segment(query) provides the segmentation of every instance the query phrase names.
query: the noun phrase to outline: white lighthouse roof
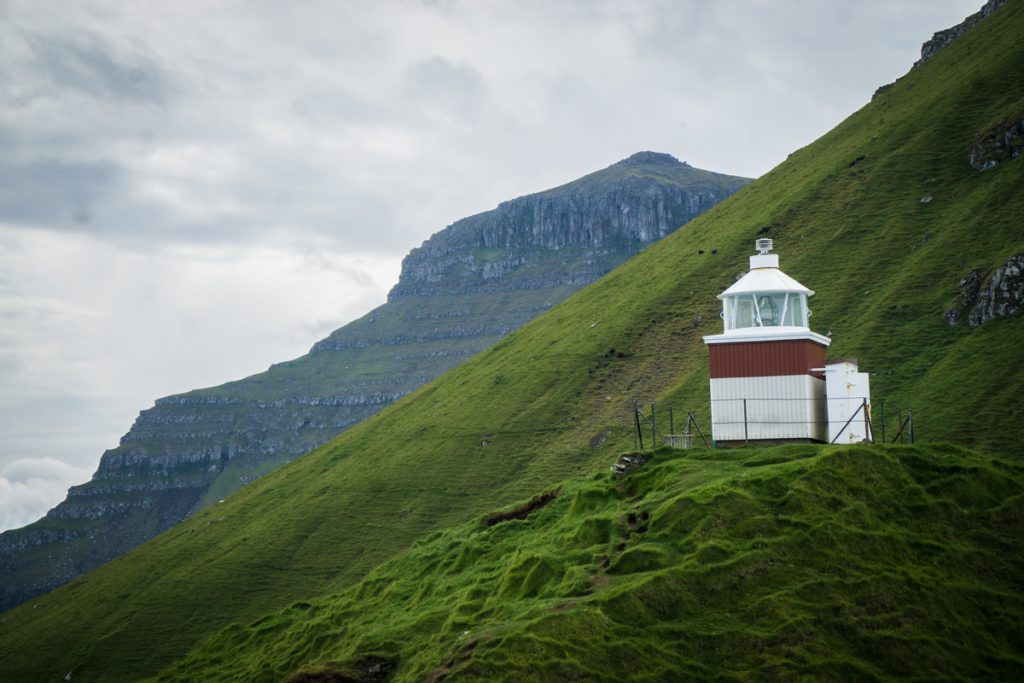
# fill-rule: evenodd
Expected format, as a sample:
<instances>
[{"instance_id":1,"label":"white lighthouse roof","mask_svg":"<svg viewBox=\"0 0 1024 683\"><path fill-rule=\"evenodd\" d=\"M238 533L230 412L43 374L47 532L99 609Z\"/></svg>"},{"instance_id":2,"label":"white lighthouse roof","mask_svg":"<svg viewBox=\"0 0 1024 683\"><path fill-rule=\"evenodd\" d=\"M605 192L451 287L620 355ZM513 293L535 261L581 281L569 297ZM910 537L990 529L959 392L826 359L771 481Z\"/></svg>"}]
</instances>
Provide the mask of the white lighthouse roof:
<instances>
[{"instance_id":1,"label":"white lighthouse roof","mask_svg":"<svg viewBox=\"0 0 1024 683\"><path fill-rule=\"evenodd\" d=\"M738 294L755 293L800 293L810 296L815 293L779 269L779 258L777 254L770 253L772 248L772 239L762 238L756 241L758 253L749 258L750 271L717 297L721 299Z\"/></svg>"},{"instance_id":2,"label":"white lighthouse roof","mask_svg":"<svg viewBox=\"0 0 1024 683\"><path fill-rule=\"evenodd\" d=\"M776 265L767 267L754 267L739 280L717 297L721 299L737 294L765 292L792 292L803 293L809 296L815 293L782 271L777 266L777 255L771 255L776 257L775 261ZM758 259L755 255L751 260Z\"/></svg>"}]
</instances>

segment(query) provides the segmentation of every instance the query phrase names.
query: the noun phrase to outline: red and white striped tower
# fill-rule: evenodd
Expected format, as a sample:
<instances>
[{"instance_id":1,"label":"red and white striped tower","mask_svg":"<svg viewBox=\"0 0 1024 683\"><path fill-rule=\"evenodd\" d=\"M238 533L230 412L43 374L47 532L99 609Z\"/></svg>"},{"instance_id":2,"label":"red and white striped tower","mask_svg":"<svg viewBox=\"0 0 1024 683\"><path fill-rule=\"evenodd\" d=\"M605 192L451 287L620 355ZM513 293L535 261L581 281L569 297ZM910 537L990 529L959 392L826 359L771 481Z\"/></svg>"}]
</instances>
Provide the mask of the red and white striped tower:
<instances>
[{"instance_id":1,"label":"red and white striped tower","mask_svg":"<svg viewBox=\"0 0 1024 683\"><path fill-rule=\"evenodd\" d=\"M757 254L750 257L750 271L717 297L723 301L724 333L703 337L709 348L712 434L718 446L738 445L749 442L827 441L829 436L826 416L824 371L829 338L809 330L807 298L815 293L778 269L778 255L771 253L772 240L764 238L756 240Z\"/></svg>"}]
</instances>

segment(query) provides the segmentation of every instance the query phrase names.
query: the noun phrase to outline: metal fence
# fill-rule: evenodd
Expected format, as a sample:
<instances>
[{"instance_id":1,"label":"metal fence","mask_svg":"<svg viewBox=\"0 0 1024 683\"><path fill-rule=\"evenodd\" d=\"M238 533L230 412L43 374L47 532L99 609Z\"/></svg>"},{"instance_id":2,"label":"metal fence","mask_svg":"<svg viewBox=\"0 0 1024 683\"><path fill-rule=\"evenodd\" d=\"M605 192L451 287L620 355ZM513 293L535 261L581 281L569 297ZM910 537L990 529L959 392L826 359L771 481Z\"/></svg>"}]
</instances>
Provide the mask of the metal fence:
<instances>
[{"instance_id":1,"label":"metal fence","mask_svg":"<svg viewBox=\"0 0 1024 683\"><path fill-rule=\"evenodd\" d=\"M715 448L721 441L730 444L756 442L810 441L828 443L914 443L917 437L913 410L891 409L887 419L884 399L872 405L864 397L840 397L842 398L717 399L710 402L712 419L707 419L707 414L664 404L634 405L633 416L634 446L640 451L662 446L683 449L702 447Z\"/></svg>"},{"instance_id":2,"label":"metal fence","mask_svg":"<svg viewBox=\"0 0 1024 683\"><path fill-rule=\"evenodd\" d=\"M659 409L657 404L650 404L649 414L641 404L634 403L633 411L634 449L643 450L664 446L679 449L688 449L693 447L714 448L710 435L703 430L700 422L693 411L664 405Z\"/></svg>"}]
</instances>

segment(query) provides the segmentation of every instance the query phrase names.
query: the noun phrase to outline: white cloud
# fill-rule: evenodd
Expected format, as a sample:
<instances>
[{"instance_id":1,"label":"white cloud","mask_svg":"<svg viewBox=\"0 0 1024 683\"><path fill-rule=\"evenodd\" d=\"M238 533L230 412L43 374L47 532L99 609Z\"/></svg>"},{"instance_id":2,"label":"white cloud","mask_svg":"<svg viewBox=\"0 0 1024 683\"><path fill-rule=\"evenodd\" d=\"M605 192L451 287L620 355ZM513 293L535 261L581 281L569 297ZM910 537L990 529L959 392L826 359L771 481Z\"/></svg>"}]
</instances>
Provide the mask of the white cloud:
<instances>
[{"instance_id":1,"label":"white cloud","mask_svg":"<svg viewBox=\"0 0 1024 683\"><path fill-rule=\"evenodd\" d=\"M92 470L72 466L60 460L45 458L17 459L0 468L0 531L23 526L36 520L63 498L70 486L87 481Z\"/></svg>"},{"instance_id":2,"label":"white cloud","mask_svg":"<svg viewBox=\"0 0 1024 683\"><path fill-rule=\"evenodd\" d=\"M355 318L383 299L398 270L397 258L257 245L173 245L146 251L132 250L86 236L8 229L0 231L0 243L5 247L8 284L0 289L0 314L9 322L0 329L0 354L27 360L0 384L0 398L29 391L36 395L71 393L75 395L116 396L126 382L146 382L153 398L213 381L220 382L263 369L271 363L306 352L313 342L306 323L311 320L342 320Z\"/></svg>"},{"instance_id":3,"label":"white cloud","mask_svg":"<svg viewBox=\"0 0 1024 683\"><path fill-rule=\"evenodd\" d=\"M371 254L348 254L324 249L251 245L173 245L140 251L80 235L0 227L0 323L0 463L27 455L56 455L73 462L94 465L104 449L114 447L139 410L150 406L157 397L237 379L266 369L270 364L301 355L342 321L354 319L382 301L399 268L398 258Z\"/></svg>"}]
</instances>

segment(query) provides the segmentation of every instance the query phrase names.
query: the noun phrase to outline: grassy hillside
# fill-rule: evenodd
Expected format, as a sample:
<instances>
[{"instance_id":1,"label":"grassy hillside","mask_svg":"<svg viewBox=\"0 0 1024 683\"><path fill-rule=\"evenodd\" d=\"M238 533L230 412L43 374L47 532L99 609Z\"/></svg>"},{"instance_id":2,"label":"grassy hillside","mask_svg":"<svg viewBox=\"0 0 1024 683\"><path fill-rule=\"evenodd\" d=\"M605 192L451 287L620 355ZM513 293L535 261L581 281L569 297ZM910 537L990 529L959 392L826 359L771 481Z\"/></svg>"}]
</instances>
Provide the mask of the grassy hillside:
<instances>
[{"instance_id":1,"label":"grassy hillside","mask_svg":"<svg viewBox=\"0 0 1024 683\"><path fill-rule=\"evenodd\" d=\"M633 399L692 407L706 424L707 356L699 337L719 329L715 296L745 270L753 238L764 232L775 239L783 269L814 290L812 328L833 331L833 355L856 355L872 376L873 399L916 411L919 438L977 446L1015 461L1024 443L1017 416L1024 385L1024 315L995 319L980 327L948 326L943 319L962 277L975 268L989 271L1024 250L1024 158L979 173L966 162L974 141L1002 122L1024 114L1024 45L1024 4L1008 4L825 136L713 210L483 353L305 457L273 473L125 556L40 599L0 615L0 678L15 680L74 672L74 680L120 680L155 673L231 622L247 623L302 599L327 610L318 597L343 591L429 533L468 522L574 477L605 470L632 442L628 413ZM677 583L671 594L682 600L707 600L707 633L730 616L728 599L705 590L687 597ZM997 657L971 671L1002 671L1005 642L962 646ZM677 545L637 556L637 562L677 562L690 551ZM911 477L893 453L871 451L883 473ZM358 653L357 644L320 644L310 655ZM768 603L753 627L770 640L767 619L787 603ZM560 624L585 631L588 614L572 609ZM622 604L623 624L634 623L648 606ZM523 632L510 648L528 654L534 636ZM987 479L968 476L962 486L985 491ZM936 622L927 607L907 618ZM965 613L962 624L980 623L989 616ZM799 625L783 645L800 648ZM725 459L714 466L726 474L735 464ZM998 498L989 498L981 507L998 510ZM886 654L895 664L909 648ZM823 621L840 619L833 613L815 613ZM799 585L784 587L800 601ZM299 661L284 652L276 662Z\"/></svg>"},{"instance_id":2,"label":"grassy hillside","mask_svg":"<svg viewBox=\"0 0 1024 683\"><path fill-rule=\"evenodd\" d=\"M408 253L388 302L315 344L307 354L241 380L156 400L155 407L142 411L118 446L105 452L91 481L71 489L65 501L27 528L0 533L0 612L44 593L124 553L243 486L337 436L341 432L491 345L747 184L748 180L694 168L665 153L639 152L608 167L556 188L503 202L498 208L457 221Z\"/></svg>"},{"instance_id":3,"label":"grassy hillside","mask_svg":"<svg viewBox=\"0 0 1024 683\"><path fill-rule=\"evenodd\" d=\"M382 564L358 584L335 595L297 603L248 625L227 628L159 677L160 681L232 681L331 680L329 674L373 681L372 672L391 672L395 681L437 680L442 675L458 680L678 680L758 676L767 679L873 679L891 676L942 679L1010 680L1024 668L1018 625L1024 614L1024 541L1018 532L1024 519L1024 468L953 446L783 447L766 450L659 451L644 469L618 480L609 471L559 484L556 499L526 517L489 525L484 518L433 535L396 560Z\"/></svg>"}]
</instances>

